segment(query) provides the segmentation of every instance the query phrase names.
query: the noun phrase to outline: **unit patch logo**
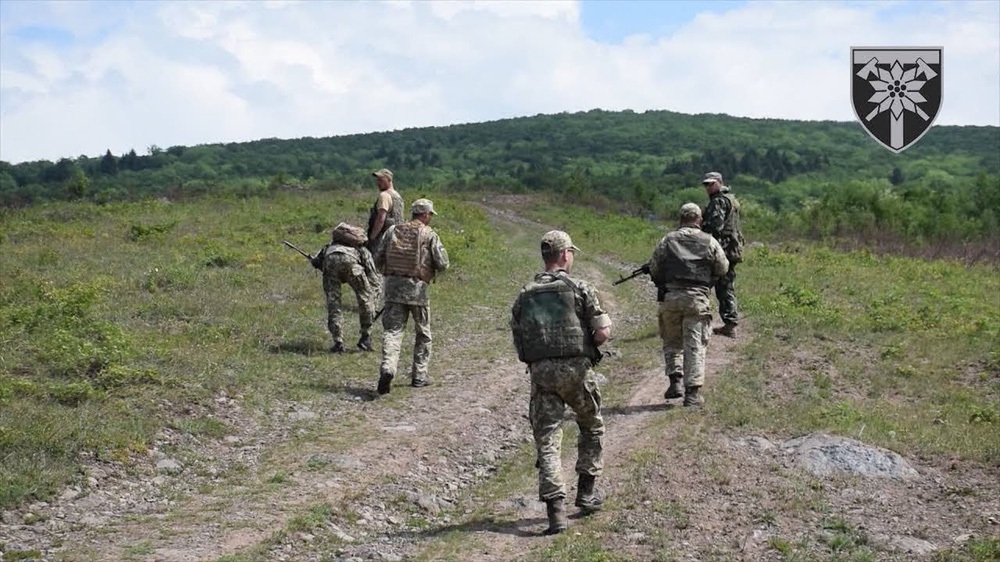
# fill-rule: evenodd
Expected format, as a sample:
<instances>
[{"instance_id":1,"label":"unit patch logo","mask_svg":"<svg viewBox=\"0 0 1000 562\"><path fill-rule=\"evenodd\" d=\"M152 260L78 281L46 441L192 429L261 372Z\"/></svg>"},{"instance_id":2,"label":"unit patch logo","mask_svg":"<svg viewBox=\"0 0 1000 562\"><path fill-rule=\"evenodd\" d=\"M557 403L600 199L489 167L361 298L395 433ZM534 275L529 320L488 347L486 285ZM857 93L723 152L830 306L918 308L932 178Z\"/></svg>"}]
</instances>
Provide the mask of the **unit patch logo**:
<instances>
[{"instance_id":1,"label":"unit patch logo","mask_svg":"<svg viewBox=\"0 0 1000 562\"><path fill-rule=\"evenodd\" d=\"M854 112L864 129L879 143L894 153L899 153L913 145L929 130L940 110L942 98L942 47L851 47L851 89Z\"/></svg>"}]
</instances>

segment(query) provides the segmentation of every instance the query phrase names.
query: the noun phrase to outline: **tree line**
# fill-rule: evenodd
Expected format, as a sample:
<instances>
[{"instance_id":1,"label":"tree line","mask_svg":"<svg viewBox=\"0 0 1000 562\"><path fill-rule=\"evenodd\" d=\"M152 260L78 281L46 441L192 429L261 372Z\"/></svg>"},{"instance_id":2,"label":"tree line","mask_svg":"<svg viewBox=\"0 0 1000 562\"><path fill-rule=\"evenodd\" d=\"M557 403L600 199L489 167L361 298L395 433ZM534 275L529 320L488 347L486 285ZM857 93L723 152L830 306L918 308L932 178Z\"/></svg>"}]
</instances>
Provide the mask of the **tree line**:
<instances>
[{"instance_id":1,"label":"tree line","mask_svg":"<svg viewBox=\"0 0 1000 562\"><path fill-rule=\"evenodd\" d=\"M140 155L133 149L117 156L107 149L101 156L18 163L0 162L0 206L17 207L52 200L79 199L106 202L153 197L181 197L202 195L265 196L269 191L294 186L322 190L351 189L370 185L369 171L385 166L395 170L401 187L480 191L551 192L643 216L667 218L686 200L702 201L699 178L707 170L719 171L743 200L761 232L792 229L800 234L835 235L858 229L889 232L916 242L946 238L963 240L996 238L1000 205L1000 127L937 126L903 154L893 154L875 143L857 123L735 118L726 115L592 110L587 112L541 115L480 123L320 138L266 139L249 142L148 148Z\"/></svg>"}]
</instances>

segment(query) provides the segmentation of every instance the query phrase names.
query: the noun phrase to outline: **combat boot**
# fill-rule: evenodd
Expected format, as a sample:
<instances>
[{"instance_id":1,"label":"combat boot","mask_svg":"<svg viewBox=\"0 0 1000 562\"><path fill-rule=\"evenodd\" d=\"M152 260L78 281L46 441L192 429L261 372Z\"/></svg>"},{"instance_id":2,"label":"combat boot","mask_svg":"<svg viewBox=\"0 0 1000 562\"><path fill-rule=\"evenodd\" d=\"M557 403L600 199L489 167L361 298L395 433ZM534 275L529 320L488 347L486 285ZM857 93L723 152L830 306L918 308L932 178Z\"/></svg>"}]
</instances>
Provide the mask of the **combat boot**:
<instances>
[{"instance_id":1,"label":"combat boot","mask_svg":"<svg viewBox=\"0 0 1000 562\"><path fill-rule=\"evenodd\" d=\"M684 395L682 391L682 375L670 375L669 377L670 383L668 388L664 395L664 399L674 399L683 397Z\"/></svg>"},{"instance_id":2,"label":"combat boot","mask_svg":"<svg viewBox=\"0 0 1000 562\"><path fill-rule=\"evenodd\" d=\"M603 498L594 489L596 476L584 474L579 475L577 496L575 502L575 506L580 507L584 515L599 511L603 503Z\"/></svg>"},{"instance_id":3,"label":"combat boot","mask_svg":"<svg viewBox=\"0 0 1000 562\"><path fill-rule=\"evenodd\" d=\"M381 371L380 376L378 381L377 390L378 394L382 395L387 394L391 391L391 384L394 377L393 374L387 371Z\"/></svg>"},{"instance_id":4,"label":"combat boot","mask_svg":"<svg viewBox=\"0 0 1000 562\"><path fill-rule=\"evenodd\" d=\"M551 535L558 534L564 531L568 528L568 518L566 512L564 501L562 498L557 498L546 501L546 508L549 526L544 532L545 535Z\"/></svg>"},{"instance_id":5,"label":"combat boot","mask_svg":"<svg viewBox=\"0 0 1000 562\"><path fill-rule=\"evenodd\" d=\"M357 347L362 351L373 351L374 349L372 344L371 339L369 334L362 335L357 344Z\"/></svg>"},{"instance_id":6,"label":"combat boot","mask_svg":"<svg viewBox=\"0 0 1000 562\"><path fill-rule=\"evenodd\" d=\"M691 386L685 388L685 394L683 404L684 407L693 406L700 406L704 403L704 399L700 394L700 386Z\"/></svg>"},{"instance_id":7,"label":"combat boot","mask_svg":"<svg viewBox=\"0 0 1000 562\"><path fill-rule=\"evenodd\" d=\"M345 348L342 342L335 342L331 348L329 349L330 353L343 353L345 352Z\"/></svg>"},{"instance_id":8,"label":"combat boot","mask_svg":"<svg viewBox=\"0 0 1000 562\"><path fill-rule=\"evenodd\" d=\"M726 323L724 326L720 327L713 328L712 331L713 334L720 335L732 338L736 338L736 324Z\"/></svg>"}]
</instances>

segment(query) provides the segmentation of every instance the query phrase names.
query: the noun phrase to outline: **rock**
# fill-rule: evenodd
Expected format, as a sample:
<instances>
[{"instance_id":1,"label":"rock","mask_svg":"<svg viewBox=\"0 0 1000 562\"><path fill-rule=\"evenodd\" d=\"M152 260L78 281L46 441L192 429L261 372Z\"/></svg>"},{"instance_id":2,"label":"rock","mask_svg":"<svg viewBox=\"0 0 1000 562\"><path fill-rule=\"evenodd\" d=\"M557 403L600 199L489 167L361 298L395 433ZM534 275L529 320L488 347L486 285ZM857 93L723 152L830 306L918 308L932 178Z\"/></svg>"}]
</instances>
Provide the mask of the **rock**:
<instances>
[{"instance_id":1,"label":"rock","mask_svg":"<svg viewBox=\"0 0 1000 562\"><path fill-rule=\"evenodd\" d=\"M183 470L182 464L174 459L169 458L165 458L156 462L156 468L158 472L173 475L180 474Z\"/></svg>"},{"instance_id":2,"label":"rock","mask_svg":"<svg viewBox=\"0 0 1000 562\"><path fill-rule=\"evenodd\" d=\"M937 546L928 541L908 536L892 536L883 538L882 541L890 550L918 556L926 556L938 550Z\"/></svg>"},{"instance_id":3,"label":"rock","mask_svg":"<svg viewBox=\"0 0 1000 562\"><path fill-rule=\"evenodd\" d=\"M783 442L782 449L787 453L795 456L798 464L813 474L819 476L828 476L838 472L842 472L871 477L886 477L902 480L920 477L919 473L914 469L899 455L891 451L867 445L853 439L823 434L812 434Z\"/></svg>"},{"instance_id":4,"label":"rock","mask_svg":"<svg viewBox=\"0 0 1000 562\"><path fill-rule=\"evenodd\" d=\"M435 496L430 496L422 495L415 501L416 505L425 511L433 515L440 513L440 507Z\"/></svg>"}]
</instances>

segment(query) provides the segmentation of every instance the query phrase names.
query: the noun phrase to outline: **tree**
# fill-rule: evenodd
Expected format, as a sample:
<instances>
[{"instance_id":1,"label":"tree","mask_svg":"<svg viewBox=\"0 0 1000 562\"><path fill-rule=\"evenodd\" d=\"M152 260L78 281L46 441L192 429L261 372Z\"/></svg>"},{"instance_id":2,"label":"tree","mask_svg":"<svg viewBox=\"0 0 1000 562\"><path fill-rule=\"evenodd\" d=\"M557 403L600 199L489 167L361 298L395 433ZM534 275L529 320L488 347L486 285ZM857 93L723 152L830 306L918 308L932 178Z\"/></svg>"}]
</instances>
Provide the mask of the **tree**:
<instances>
[{"instance_id":1,"label":"tree","mask_svg":"<svg viewBox=\"0 0 1000 562\"><path fill-rule=\"evenodd\" d=\"M116 157L112 154L110 150L107 150L106 154L102 158L99 165L99 172L104 175L111 176L117 175L118 171L118 162Z\"/></svg>"},{"instance_id":2,"label":"tree","mask_svg":"<svg viewBox=\"0 0 1000 562\"><path fill-rule=\"evenodd\" d=\"M895 186L899 185L904 182L904 177L899 167L894 167L891 174L889 179L891 184Z\"/></svg>"}]
</instances>

